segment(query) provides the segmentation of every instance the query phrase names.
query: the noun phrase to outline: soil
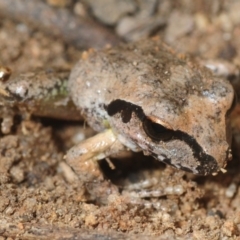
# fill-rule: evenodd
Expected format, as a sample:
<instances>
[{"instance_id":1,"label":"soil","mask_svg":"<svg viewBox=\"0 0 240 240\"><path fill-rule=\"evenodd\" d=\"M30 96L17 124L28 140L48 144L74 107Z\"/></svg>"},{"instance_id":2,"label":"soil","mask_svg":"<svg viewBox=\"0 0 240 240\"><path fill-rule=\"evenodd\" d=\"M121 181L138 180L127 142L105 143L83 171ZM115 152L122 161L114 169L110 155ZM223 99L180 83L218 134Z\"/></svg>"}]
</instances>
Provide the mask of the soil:
<instances>
[{"instance_id":1,"label":"soil","mask_svg":"<svg viewBox=\"0 0 240 240\"><path fill-rule=\"evenodd\" d=\"M231 116L233 132L233 159L228 165L226 173L221 173L216 176L197 176L177 170L139 154L128 156L127 160L111 159L115 169L111 168L108 161L103 160L100 164L108 179L117 185L121 191L121 195L109 195L107 204L96 201L89 196L85 189L64 161L65 152L78 141L95 134L82 123L35 117L29 119L19 116L14 119L14 126L9 134L1 134L0 143L0 239L138 239L240 239L240 173L239 153L240 142L239 134L240 130L239 109L238 104ZM236 0L195 0L161 0L131 0L127 1L107 0L96 1L88 0L35 0L35 5L30 8L25 0L18 0L14 8L9 6L12 0L0 0L0 48L1 52L0 65L9 67L14 74L42 69L70 69L79 58L83 50L89 48L89 39L91 39L91 47L98 48L126 41L132 41L157 35L181 54L189 54L205 61L225 62L229 67L223 72L233 84L238 92L239 86L240 44L239 40L240 30L240 2ZM125 195L134 184L143 188L145 183L151 183L151 179L155 179L154 190L163 191L161 196L147 198L139 202L130 201ZM81 38L82 34L72 35L77 30L73 26L75 20L86 36ZM61 19L54 25L53 16L62 16L67 16ZM94 33L104 33L100 43ZM40 16L46 16L42 22ZM138 194L145 194L139 190Z\"/></svg>"}]
</instances>

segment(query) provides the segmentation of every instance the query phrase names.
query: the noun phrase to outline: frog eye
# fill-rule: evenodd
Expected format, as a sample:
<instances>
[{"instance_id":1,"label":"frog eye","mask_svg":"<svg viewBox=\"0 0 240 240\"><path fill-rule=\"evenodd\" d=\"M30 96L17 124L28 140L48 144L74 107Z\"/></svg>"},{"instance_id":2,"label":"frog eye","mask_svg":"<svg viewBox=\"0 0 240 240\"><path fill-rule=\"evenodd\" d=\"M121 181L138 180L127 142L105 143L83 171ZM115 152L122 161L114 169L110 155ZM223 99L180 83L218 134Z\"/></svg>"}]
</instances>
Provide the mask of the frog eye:
<instances>
[{"instance_id":1,"label":"frog eye","mask_svg":"<svg viewBox=\"0 0 240 240\"><path fill-rule=\"evenodd\" d=\"M154 140L159 141L167 141L171 140L173 135L173 131L169 129L158 123L154 122L150 119L146 117L143 121L143 128L145 132L148 136L149 137Z\"/></svg>"}]
</instances>

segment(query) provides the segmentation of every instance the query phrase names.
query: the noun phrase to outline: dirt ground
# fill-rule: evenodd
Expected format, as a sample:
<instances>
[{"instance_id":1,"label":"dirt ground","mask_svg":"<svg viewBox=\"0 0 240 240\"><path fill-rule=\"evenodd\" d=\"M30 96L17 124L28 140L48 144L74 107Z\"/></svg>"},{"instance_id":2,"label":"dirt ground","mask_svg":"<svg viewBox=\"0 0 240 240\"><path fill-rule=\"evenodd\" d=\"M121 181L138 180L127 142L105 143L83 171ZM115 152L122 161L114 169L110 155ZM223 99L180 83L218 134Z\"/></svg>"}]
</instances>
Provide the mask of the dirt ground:
<instances>
[{"instance_id":1,"label":"dirt ground","mask_svg":"<svg viewBox=\"0 0 240 240\"><path fill-rule=\"evenodd\" d=\"M107 177L120 188L122 195L109 195L107 204L102 204L93 200L86 192L81 183L74 178L70 169L66 164L63 157L67 150L79 139L85 138L93 134L91 130L83 127L83 123L33 117L29 119L17 115L10 134L1 133L0 144L0 239L156 239L240 239L240 193L239 189L240 179L240 135L239 105L232 114L233 139L233 160L228 164L227 172L212 176L201 177L180 171L138 154L132 156L126 160L112 160L116 168L112 170L104 159L100 164ZM122 1L112 0L47 0L43 1L11 0L0 0L0 64L9 67L14 74L42 69L70 69L79 58L83 50L89 48L102 48L108 44L114 45L126 41L132 41L157 35L178 52L190 54L200 59L212 61L222 61L229 65L227 76L238 92L239 85L240 45L240 1L236 0L161 0L126 0ZM128 201L123 192L128 192L133 183L149 181L157 178L154 189L163 189L164 194L156 198L148 198L138 202Z\"/></svg>"}]
</instances>

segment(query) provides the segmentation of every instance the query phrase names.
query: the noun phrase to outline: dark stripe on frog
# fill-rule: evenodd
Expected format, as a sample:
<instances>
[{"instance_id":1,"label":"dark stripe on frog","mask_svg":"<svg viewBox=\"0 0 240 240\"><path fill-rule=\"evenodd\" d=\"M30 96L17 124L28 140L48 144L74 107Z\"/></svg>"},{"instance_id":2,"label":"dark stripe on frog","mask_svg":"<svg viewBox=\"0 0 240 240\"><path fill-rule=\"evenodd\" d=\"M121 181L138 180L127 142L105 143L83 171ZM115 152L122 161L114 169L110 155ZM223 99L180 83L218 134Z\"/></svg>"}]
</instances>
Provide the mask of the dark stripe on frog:
<instances>
[{"instance_id":1,"label":"dark stripe on frog","mask_svg":"<svg viewBox=\"0 0 240 240\"><path fill-rule=\"evenodd\" d=\"M157 140L153 138L151 139L156 142L162 141L166 142L174 140L184 141L192 150L194 158L201 164L196 169L200 175L205 175L210 174L219 170L217 162L213 157L205 153L202 148L194 138L188 134L182 131L178 130L174 131L174 130L165 129L164 135L169 137L165 137L162 139L160 138ZM112 116L120 112L123 123L128 123L131 119L133 111L139 119L143 122L146 117L142 108L141 107L131 103L123 100L118 99L113 101L107 106L105 108L109 115ZM171 165L171 160L166 158L167 163ZM192 171L189 168L188 171ZM182 169L185 170L187 169Z\"/></svg>"}]
</instances>

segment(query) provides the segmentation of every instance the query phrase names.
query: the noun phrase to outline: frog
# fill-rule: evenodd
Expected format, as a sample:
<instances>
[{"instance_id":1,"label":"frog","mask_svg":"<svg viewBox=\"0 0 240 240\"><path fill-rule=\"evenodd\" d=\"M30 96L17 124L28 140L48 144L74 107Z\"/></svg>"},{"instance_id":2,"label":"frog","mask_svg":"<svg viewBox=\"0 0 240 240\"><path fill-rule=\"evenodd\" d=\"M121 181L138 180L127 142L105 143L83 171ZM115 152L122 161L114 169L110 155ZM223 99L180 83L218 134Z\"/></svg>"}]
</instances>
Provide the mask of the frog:
<instances>
[{"instance_id":1,"label":"frog","mask_svg":"<svg viewBox=\"0 0 240 240\"><path fill-rule=\"evenodd\" d=\"M201 66L191 59L179 57L170 47L158 40L150 39L144 41L122 45L118 47L97 51L92 49L82 54L82 58L72 70L69 80L69 91L74 103L80 110L90 127L100 133L69 150L65 157L67 162L84 182L104 182L104 177L99 168L97 161L123 150L130 150L134 152L142 151L146 155L151 155L156 159L176 168L199 175L215 175L220 171L225 172L226 163L232 158L231 149L231 131L229 123L229 115L235 104L234 90L229 82L212 74L212 72ZM83 176L83 169L88 173ZM110 192L115 190L106 187Z\"/></svg>"},{"instance_id":2,"label":"frog","mask_svg":"<svg viewBox=\"0 0 240 240\"><path fill-rule=\"evenodd\" d=\"M91 195L105 196L118 192L118 188L106 179L97 162L124 151L141 152L178 169L198 175L215 175L220 171L225 172L226 164L232 159L231 146L231 132L229 120L229 115L235 104L235 94L232 86L227 80L213 75L211 71L189 58L181 56L157 38L153 38L131 43L127 43L114 47L110 47L100 50L89 49L83 52L79 62L72 68L68 81L49 85L52 93L55 86L63 92L64 98L59 100L54 106L67 106L64 110L64 116L70 118L75 114L67 114L69 106L73 109L76 116L82 115L88 125L98 133L94 136L79 143L68 150L64 158L66 162L73 170L80 181L84 183L87 190ZM28 102L33 98L25 77L23 86L19 80L1 82L0 93L9 104L25 109L25 112L29 112ZM32 108L30 112L35 115L36 108ZM43 86L37 87L44 90Z\"/></svg>"}]
</instances>

